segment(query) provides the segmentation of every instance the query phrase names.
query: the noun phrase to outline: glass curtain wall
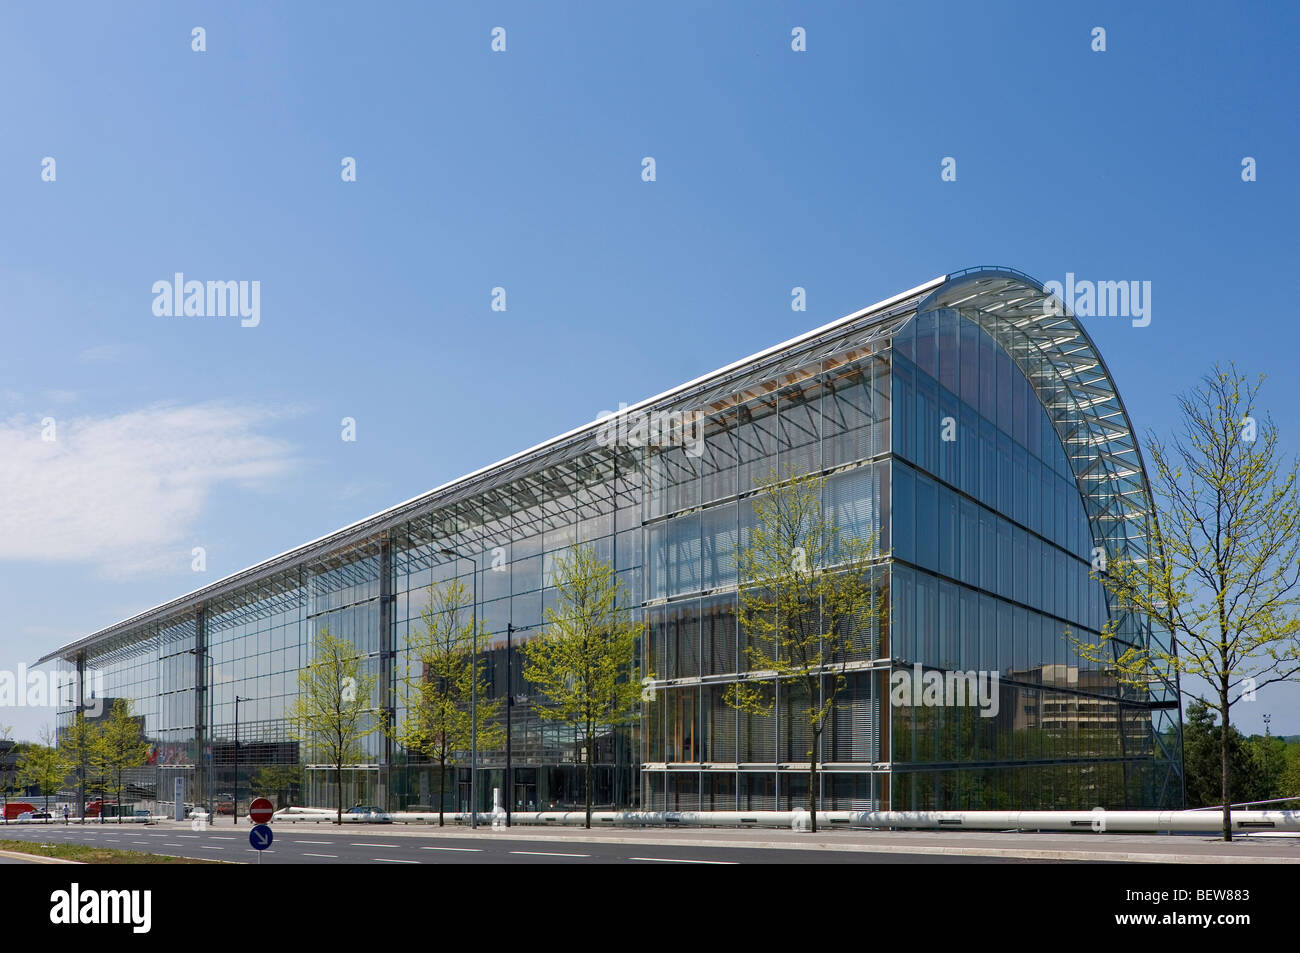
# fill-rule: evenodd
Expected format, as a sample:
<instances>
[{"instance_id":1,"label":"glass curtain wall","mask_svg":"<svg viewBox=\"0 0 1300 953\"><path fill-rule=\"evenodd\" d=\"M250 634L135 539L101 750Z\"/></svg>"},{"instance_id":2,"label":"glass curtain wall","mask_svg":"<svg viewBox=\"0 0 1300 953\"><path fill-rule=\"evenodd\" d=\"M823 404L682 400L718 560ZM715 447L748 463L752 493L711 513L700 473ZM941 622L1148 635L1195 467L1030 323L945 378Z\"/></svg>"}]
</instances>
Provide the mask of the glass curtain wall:
<instances>
[{"instance_id":1,"label":"glass curtain wall","mask_svg":"<svg viewBox=\"0 0 1300 953\"><path fill-rule=\"evenodd\" d=\"M1085 808L1139 801L1140 773L1152 757L1149 714L1124 707L1122 688L1107 670L1079 657L1068 635L1095 642L1109 614L1102 584L1090 578L1095 548L1087 513L1057 429L1020 368L979 324L950 309L923 312L894 338L893 556L894 656L908 666L999 674L997 706L892 706L893 805L896 809L1021 808ZM1145 719L1146 735L1125 726Z\"/></svg>"},{"instance_id":2,"label":"glass curtain wall","mask_svg":"<svg viewBox=\"0 0 1300 953\"><path fill-rule=\"evenodd\" d=\"M765 379L747 389L715 397L707 408L702 453L684 445L648 449L645 505L647 670L654 674L653 695L646 705L643 802L648 810L784 810L806 801L806 753L811 743L806 704L781 686L772 717L739 713L725 702L725 687L746 670L745 637L737 622L737 549L745 546L754 523L754 494L768 475L793 470L828 473L822 507L844 534L876 541L877 551L887 547L888 463L892 394L886 353L867 346L831 361L818 354L785 371L786 387ZM869 669L883 638L876 625L859 632L854 660L867 668L853 674L837 702L836 716L822 737L823 794L827 808L866 809L876 804L885 785L880 771L877 707L881 679Z\"/></svg>"}]
</instances>

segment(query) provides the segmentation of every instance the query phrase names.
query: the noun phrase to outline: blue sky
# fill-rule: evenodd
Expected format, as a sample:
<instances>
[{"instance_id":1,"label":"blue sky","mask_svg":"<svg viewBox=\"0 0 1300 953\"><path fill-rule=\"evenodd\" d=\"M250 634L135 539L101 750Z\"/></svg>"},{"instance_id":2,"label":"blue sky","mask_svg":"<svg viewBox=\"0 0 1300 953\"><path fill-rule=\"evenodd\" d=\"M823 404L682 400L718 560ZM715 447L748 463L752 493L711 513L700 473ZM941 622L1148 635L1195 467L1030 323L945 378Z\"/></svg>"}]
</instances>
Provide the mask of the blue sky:
<instances>
[{"instance_id":1,"label":"blue sky","mask_svg":"<svg viewBox=\"0 0 1300 953\"><path fill-rule=\"evenodd\" d=\"M11 3L0 14L0 323L0 620L0 669L12 669L64 643L594 418L944 273L979 264L1008 264L1041 279L1150 280L1153 321L1143 329L1115 317L1087 321L1138 427L1166 433L1175 422L1174 398L1221 358L1270 376L1264 392L1290 456L1300 450L1291 409L1299 403L1291 291L1297 248L1296 6L1279 4L1216 5L872 3L728 3L186 4ZM155 317L152 286L179 271L191 279L260 281L260 325L242 328L237 318ZM1290 684L1235 712L1243 728L1300 733L1300 691ZM49 710L18 709L1 720L34 738ZM807 288L807 313L790 311L791 287ZM1257 159L1258 181L1241 181L1242 157ZM341 181L342 157L356 158L357 182ZM190 570L193 546L207 550L206 573ZM940 181L942 158L956 158L957 181ZM340 440L342 417L356 419L357 441ZM642 157L655 157L657 181L641 181ZM53 418L59 440L39 443L44 418ZM806 29L807 52L791 50L792 28ZM495 26L506 28L506 52L489 49ZM489 308L495 286L506 288L506 312ZM1106 28L1106 52L1091 50L1093 27ZM193 27L205 28L206 51L191 50ZM55 182L42 181L43 158L55 158Z\"/></svg>"}]
</instances>

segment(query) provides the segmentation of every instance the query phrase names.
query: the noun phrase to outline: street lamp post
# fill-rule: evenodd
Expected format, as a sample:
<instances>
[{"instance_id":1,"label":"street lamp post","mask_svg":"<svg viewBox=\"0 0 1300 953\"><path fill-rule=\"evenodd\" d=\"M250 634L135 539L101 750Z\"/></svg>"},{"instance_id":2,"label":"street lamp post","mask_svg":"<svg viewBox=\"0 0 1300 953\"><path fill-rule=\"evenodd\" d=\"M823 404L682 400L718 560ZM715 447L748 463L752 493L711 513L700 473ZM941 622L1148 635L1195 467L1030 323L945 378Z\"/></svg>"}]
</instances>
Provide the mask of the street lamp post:
<instances>
[{"instance_id":1,"label":"street lamp post","mask_svg":"<svg viewBox=\"0 0 1300 953\"><path fill-rule=\"evenodd\" d=\"M506 657L506 779L507 794L505 823L508 828L512 822L513 790L511 732L512 708L515 702L512 674L512 638L514 633L531 630L534 626L514 626L512 622L507 624Z\"/></svg>"},{"instance_id":2,"label":"street lamp post","mask_svg":"<svg viewBox=\"0 0 1300 953\"><path fill-rule=\"evenodd\" d=\"M511 711L514 702L511 663L512 636L515 629L512 623L507 623L506 653L506 729L505 794L506 808L505 821L506 827L510 827L512 811L514 788L512 774L511 741Z\"/></svg>"},{"instance_id":3,"label":"street lamp post","mask_svg":"<svg viewBox=\"0 0 1300 953\"><path fill-rule=\"evenodd\" d=\"M238 821L239 756L239 703L250 699L236 695L235 700L234 739L234 784L232 800L232 808L234 823L237 827Z\"/></svg>"},{"instance_id":4,"label":"street lamp post","mask_svg":"<svg viewBox=\"0 0 1300 953\"><path fill-rule=\"evenodd\" d=\"M471 563L473 593L472 614L472 644L471 747L471 798L470 809L472 830L477 828L477 564L473 559L449 548L443 548L439 551L444 555L466 560Z\"/></svg>"}]
</instances>

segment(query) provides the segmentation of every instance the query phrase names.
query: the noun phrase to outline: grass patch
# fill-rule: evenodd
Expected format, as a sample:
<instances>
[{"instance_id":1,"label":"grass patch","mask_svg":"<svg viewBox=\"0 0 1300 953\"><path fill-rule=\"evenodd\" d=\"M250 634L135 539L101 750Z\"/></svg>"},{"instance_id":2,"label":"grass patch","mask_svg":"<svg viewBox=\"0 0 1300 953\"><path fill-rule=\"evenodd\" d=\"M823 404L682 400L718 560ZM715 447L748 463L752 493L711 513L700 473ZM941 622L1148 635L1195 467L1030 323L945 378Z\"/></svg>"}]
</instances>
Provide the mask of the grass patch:
<instances>
[{"instance_id":1,"label":"grass patch","mask_svg":"<svg viewBox=\"0 0 1300 953\"><path fill-rule=\"evenodd\" d=\"M0 849L91 864L219 864L223 861L171 856L126 850L120 850L94 846L68 843L58 844L40 844L29 841L0 839Z\"/></svg>"}]
</instances>

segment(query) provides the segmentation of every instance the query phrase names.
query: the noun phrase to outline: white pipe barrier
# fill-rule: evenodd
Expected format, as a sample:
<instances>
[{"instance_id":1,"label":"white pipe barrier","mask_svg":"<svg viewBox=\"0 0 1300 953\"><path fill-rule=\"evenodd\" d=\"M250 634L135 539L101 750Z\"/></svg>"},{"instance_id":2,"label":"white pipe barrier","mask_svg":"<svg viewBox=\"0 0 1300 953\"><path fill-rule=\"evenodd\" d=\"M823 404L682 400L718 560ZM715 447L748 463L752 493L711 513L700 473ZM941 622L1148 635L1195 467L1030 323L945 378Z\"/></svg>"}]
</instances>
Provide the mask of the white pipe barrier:
<instances>
[{"instance_id":1,"label":"white pipe barrier","mask_svg":"<svg viewBox=\"0 0 1300 953\"><path fill-rule=\"evenodd\" d=\"M34 825L65 826L64 818L61 814L49 819L22 819L14 818L7 821L8 825ZM102 822L97 814L84 818L85 825L101 825L107 827L119 824L119 819L115 817L106 817ZM159 821L159 817L153 816L148 817L122 816L121 824L155 824ZM68 823L75 826L82 824L83 819L76 815L70 815Z\"/></svg>"},{"instance_id":2,"label":"white pipe barrier","mask_svg":"<svg viewBox=\"0 0 1300 953\"><path fill-rule=\"evenodd\" d=\"M1136 811L1095 809L1091 811L1017 811L883 812L818 811L820 829L917 829L940 830L1124 832L1221 832L1221 813L1204 811ZM592 812L592 827L708 827L808 829L809 813L801 811L697 812ZM1233 832L1276 831L1300 832L1300 811L1232 811ZM511 823L522 826L572 826L585 824L585 811L568 812L514 812ZM399 823L438 824L437 812L399 813L377 815L342 815L345 823L395 822ZM312 808L288 808L274 814L275 822L335 822L338 814L333 810ZM470 824L470 814L447 812L444 816L446 824ZM478 822L486 827L503 816L480 812Z\"/></svg>"}]
</instances>

